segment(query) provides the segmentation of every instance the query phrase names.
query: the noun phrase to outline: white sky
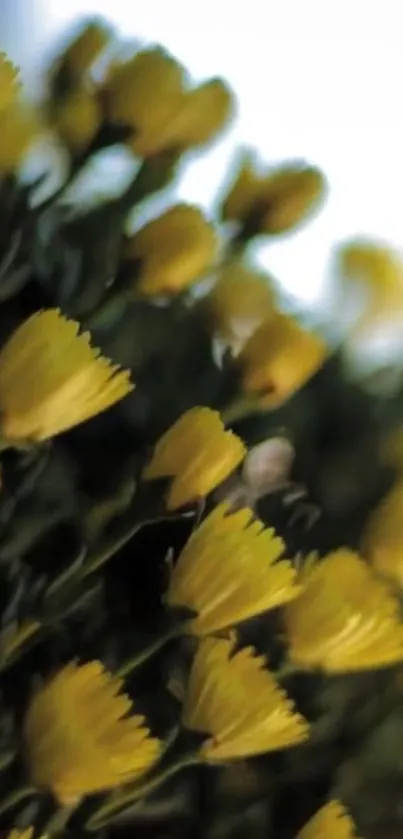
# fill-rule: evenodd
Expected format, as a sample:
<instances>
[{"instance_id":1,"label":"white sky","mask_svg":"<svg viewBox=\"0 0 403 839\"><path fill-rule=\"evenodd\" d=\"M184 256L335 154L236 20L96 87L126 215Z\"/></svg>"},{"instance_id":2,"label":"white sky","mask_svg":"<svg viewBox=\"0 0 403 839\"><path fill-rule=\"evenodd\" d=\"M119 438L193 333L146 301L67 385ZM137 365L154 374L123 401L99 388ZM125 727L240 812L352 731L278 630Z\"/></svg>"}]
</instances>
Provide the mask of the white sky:
<instances>
[{"instance_id":1,"label":"white sky","mask_svg":"<svg viewBox=\"0 0 403 839\"><path fill-rule=\"evenodd\" d=\"M224 178L235 148L241 143L256 146L262 158L270 162L290 157L304 157L325 168L332 189L327 206L316 222L293 238L262 248L261 259L293 292L312 302L319 297L332 244L339 239L359 233L374 235L403 248L403 61L401 0L250 0L237 4L230 0L72 0L16 0L23 11L24 29L13 49L15 59L22 60L29 75L43 43L79 14L102 13L116 23L125 35L163 43L184 62L196 77L224 74L239 97L239 115L234 130L215 149L190 168L180 188L181 197L208 206Z\"/></svg>"}]
</instances>

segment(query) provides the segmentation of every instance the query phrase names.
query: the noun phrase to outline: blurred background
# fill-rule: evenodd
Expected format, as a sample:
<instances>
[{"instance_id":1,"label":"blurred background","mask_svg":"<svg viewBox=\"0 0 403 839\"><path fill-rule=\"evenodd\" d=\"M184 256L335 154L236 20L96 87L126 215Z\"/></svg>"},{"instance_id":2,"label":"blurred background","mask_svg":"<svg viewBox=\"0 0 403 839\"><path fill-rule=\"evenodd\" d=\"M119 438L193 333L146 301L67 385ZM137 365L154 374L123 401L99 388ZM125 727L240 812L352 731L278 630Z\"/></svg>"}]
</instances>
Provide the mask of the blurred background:
<instances>
[{"instance_id":1,"label":"blurred background","mask_svg":"<svg viewBox=\"0 0 403 839\"><path fill-rule=\"evenodd\" d=\"M231 130L215 147L190 166L179 186L180 197L209 207L224 181L239 144L254 146L266 162L302 156L326 170L331 188L327 206L315 221L296 234L277 243L260 245L257 260L270 268L292 294L309 304L324 306L326 277L332 245L343 238L363 234L383 239L398 248L402 246L403 144L402 88L403 60L399 3L394 0L370 3L366 0L342 0L324 3L319 0L280 0L251 0L237 5L229 0L205 0L196 4L181 0L134 2L122 0L0 0L0 44L22 68L25 81L34 95L39 89L41 68L67 27L82 16L99 12L112 20L125 37L162 43L184 63L196 78L220 74L226 77L239 97L239 115Z\"/></svg>"}]
</instances>

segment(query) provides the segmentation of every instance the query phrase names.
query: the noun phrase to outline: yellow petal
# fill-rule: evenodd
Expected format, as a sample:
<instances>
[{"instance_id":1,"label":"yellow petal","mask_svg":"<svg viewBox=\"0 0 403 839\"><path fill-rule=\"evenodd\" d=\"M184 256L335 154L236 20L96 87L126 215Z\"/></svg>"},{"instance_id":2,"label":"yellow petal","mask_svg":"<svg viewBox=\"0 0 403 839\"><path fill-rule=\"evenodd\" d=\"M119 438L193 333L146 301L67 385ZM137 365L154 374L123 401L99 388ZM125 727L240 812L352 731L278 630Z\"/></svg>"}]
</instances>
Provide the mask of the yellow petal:
<instances>
[{"instance_id":1,"label":"yellow petal","mask_svg":"<svg viewBox=\"0 0 403 839\"><path fill-rule=\"evenodd\" d=\"M68 148L74 152L80 152L88 147L100 128L102 117L99 102L95 94L84 88L78 88L63 99L55 111L53 119L53 125L57 133Z\"/></svg>"},{"instance_id":2,"label":"yellow petal","mask_svg":"<svg viewBox=\"0 0 403 839\"><path fill-rule=\"evenodd\" d=\"M24 159L30 147L37 138L39 134L39 126L33 114L18 104L12 104L0 111L0 173L7 174L17 171Z\"/></svg>"},{"instance_id":3,"label":"yellow petal","mask_svg":"<svg viewBox=\"0 0 403 839\"><path fill-rule=\"evenodd\" d=\"M166 128L164 147L177 147L183 149L204 145L214 139L230 120L233 110L233 97L227 85L220 79L211 79L195 89L188 92L183 100L182 106L173 120Z\"/></svg>"},{"instance_id":4,"label":"yellow petal","mask_svg":"<svg viewBox=\"0 0 403 839\"><path fill-rule=\"evenodd\" d=\"M309 732L308 724L295 710L292 702L279 686L271 673L267 670L264 658L257 656L254 648L244 648L234 654L232 640L209 638L201 642L193 663L184 710L183 724L189 729L207 735L201 749L201 757L209 763L221 762L286 748L306 740Z\"/></svg>"},{"instance_id":5,"label":"yellow petal","mask_svg":"<svg viewBox=\"0 0 403 839\"><path fill-rule=\"evenodd\" d=\"M289 656L292 662L303 669L320 668L328 672L338 673L375 669L391 665L403 660L403 625L400 620L399 605L386 585L374 575L372 571L358 555L346 548L329 554L322 562L304 568L300 581L304 588L301 595L284 608L284 618L288 636Z\"/></svg>"},{"instance_id":6,"label":"yellow petal","mask_svg":"<svg viewBox=\"0 0 403 839\"><path fill-rule=\"evenodd\" d=\"M221 271L215 284L204 300L204 307L213 322L220 337L230 340L237 336L241 337L245 334L255 330L257 326L273 312L274 304L274 292L268 276L251 268L238 260L227 266Z\"/></svg>"},{"instance_id":7,"label":"yellow petal","mask_svg":"<svg viewBox=\"0 0 403 839\"><path fill-rule=\"evenodd\" d=\"M171 607L186 607L198 613L197 617L190 621L187 628L189 632L199 636L213 633L232 626L254 616L284 604L298 595L300 589L296 582L296 574L290 562L286 560L278 561L284 551L284 544L272 529L265 529L261 522L253 521L253 511L247 508L231 514L228 505L222 503L194 531L174 566L166 600Z\"/></svg>"},{"instance_id":8,"label":"yellow petal","mask_svg":"<svg viewBox=\"0 0 403 839\"><path fill-rule=\"evenodd\" d=\"M136 284L136 290L148 295L176 293L185 288L205 274L215 257L218 244L217 237L213 227L205 218L199 208L184 204L177 204L160 216L147 224L130 238L126 246L126 256L131 260L140 260L139 275Z\"/></svg>"},{"instance_id":9,"label":"yellow petal","mask_svg":"<svg viewBox=\"0 0 403 839\"><path fill-rule=\"evenodd\" d=\"M110 41L113 33L110 26L100 19L94 19L86 24L78 33L62 53L58 63L67 69L71 82L80 83L83 77L90 69L100 55L105 49Z\"/></svg>"},{"instance_id":10,"label":"yellow petal","mask_svg":"<svg viewBox=\"0 0 403 839\"><path fill-rule=\"evenodd\" d=\"M226 430L218 412L205 407L198 407L188 411L163 435L156 445L154 453L143 474L143 480L149 480L166 477L172 478L167 500L167 508L173 510L207 495L228 477L237 467L245 456L245 448L241 440L230 431Z\"/></svg>"},{"instance_id":11,"label":"yellow petal","mask_svg":"<svg viewBox=\"0 0 403 839\"><path fill-rule=\"evenodd\" d=\"M355 826L350 816L340 801L332 800L321 808L299 832L296 839L355 839L356 835Z\"/></svg>"},{"instance_id":12,"label":"yellow petal","mask_svg":"<svg viewBox=\"0 0 403 839\"><path fill-rule=\"evenodd\" d=\"M261 177L256 170L254 160L251 154L248 152L242 157L239 169L231 186L228 193L224 199L222 206L222 219L228 221L244 220L251 212L258 197L261 183Z\"/></svg>"},{"instance_id":13,"label":"yellow petal","mask_svg":"<svg viewBox=\"0 0 403 839\"><path fill-rule=\"evenodd\" d=\"M33 839L34 835L34 827L29 827L24 829L19 829L15 828L8 834L7 839ZM47 839L46 835L41 835L36 838L39 839Z\"/></svg>"},{"instance_id":14,"label":"yellow petal","mask_svg":"<svg viewBox=\"0 0 403 839\"><path fill-rule=\"evenodd\" d=\"M280 234L293 229L306 219L317 208L325 193L325 182L323 174L319 169L310 166L289 164L276 169L262 181L259 199L263 211L259 231L271 234Z\"/></svg>"},{"instance_id":15,"label":"yellow petal","mask_svg":"<svg viewBox=\"0 0 403 839\"><path fill-rule=\"evenodd\" d=\"M0 53L0 113L14 103L17 98L20 91L19 70L9 59L5 53Z\"/></svg>"},{"instance_id":16,"label":"yellow petal","mask_svg":"<svg viewBox=\"0 0 403 839\"><path fill-rule=\"evenodd\" d=\"M0 407L2 436L10 443L21 440L46 440L92 417L113 405L133 389L128 372L121 371L108 360L100 355L100 351L91 347L89 333L78 334L79 324L64 318L56 308L39 312L32 316L17 329L0 352Z\"/></svg>"},{"instance_id":17,"label":"yellow petal","mask_svg":"<svg viewBox=\"0 0 403 839\"><path fill-rule=\"evenodd\" d=\"M399 586L403 588L403 483L399 482L392 489L371 516L366 526L363 537L363 551L378 572L391 580Z\"/></svg>"},{"instance_id":18,"label":"yellow petal","mask_svg":"<svg viewBox=\"0 0 403 839\"><path fill-rule=\"evenodd\" d=\"M24 737L31 780L38 788L50 789L58 800L64 804L75 802L84 796L117 787L144 774L154 764L161 754L161 742L152 738L142 716L130 716L132 701L121 692L122 682L108 673L97 660L83 665L69 664L40 689L30 702L24 724Z\"/></svg>"}]
</instances>

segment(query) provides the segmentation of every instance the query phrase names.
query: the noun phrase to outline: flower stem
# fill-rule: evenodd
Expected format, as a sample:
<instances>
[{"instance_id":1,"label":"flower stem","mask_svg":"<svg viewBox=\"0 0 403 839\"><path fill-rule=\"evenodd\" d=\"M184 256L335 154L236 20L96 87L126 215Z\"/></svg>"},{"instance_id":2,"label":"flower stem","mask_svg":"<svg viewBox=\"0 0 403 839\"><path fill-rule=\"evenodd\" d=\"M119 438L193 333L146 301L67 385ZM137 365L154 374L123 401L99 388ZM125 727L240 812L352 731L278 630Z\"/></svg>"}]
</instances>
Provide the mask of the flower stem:
<instances>
[{"instance_id":1,"label":"flower stem","mask_svg":"<svg viewBox=\"0 0 403 839\"><path fill-rule=\"evenodd\" d=\"M158 774L151 777L142 784L135 785L129 790L116 796L112 796L92 817L86 825L87 829L91 831L97 831L103 829L112 821L114 817L133 805L140 804L144 798L152 793L173 776L183 769L198 764L199 760L198 754L193 752L180 758Z\"/></svg>"},{"instance_id":2,"label":"flower stem","mask_svg":"<svg viewBox=\"0 0 403 839\"><path fill-rule=\"evenodd\" d=\"M167 642L181 634L182 626L177 624L170 627L163 633L156 637L153 641L137 654L129 659L128 661L119 668L116 674L119 678L125 678L135 669L151 658L156 653L165 646Z\"/></svg>"},{"instance_id":3,"label":"flower stem","mask_svg":"<svg viewBox=\"0 0 403 839\"><path fill-rule=\"evenodd\" d=\"M25 786L19 788L19 789L10 793L7 797L0 801L0 815L21 802L27 798L36 794L38 790L34 787L29 786Z\"/></svg>"},{"instance_id":4,"label":"flower stem","mask_svg":"<svg viewBox=\"0 0 403 839\"><path fill-rule=\"evenodd\" d=\"M299 674L303 672L303 669L299 665L293 664L290 660L285 660L282 666L275 672L275 676L278 681L288 678L291 676Z\"/></svg>"},{"instance_id":5,"label":"flower stem","mask_svg":"<svg viewBox=\"0 0 403 839\"><path fill-rule=\"evenodd\" d=\"M74 804L59 808L48 821L43 831L43 836L47 836L47 839L52 839L62 833L69 819L80 800Z\"/></svg>"},{"instance_id":6,"label":"flower stem","mask_svg":"<svg viewBox=\"0 0 403 839\"><path fill-rule=\"evenodd\" d=\"M261 411L261 406L256 398L257 397L249 397L243 395L237 398L221 411L222 419L226 425L231 424L244 418L254 413Z\"/></svg>"}]
</instances>

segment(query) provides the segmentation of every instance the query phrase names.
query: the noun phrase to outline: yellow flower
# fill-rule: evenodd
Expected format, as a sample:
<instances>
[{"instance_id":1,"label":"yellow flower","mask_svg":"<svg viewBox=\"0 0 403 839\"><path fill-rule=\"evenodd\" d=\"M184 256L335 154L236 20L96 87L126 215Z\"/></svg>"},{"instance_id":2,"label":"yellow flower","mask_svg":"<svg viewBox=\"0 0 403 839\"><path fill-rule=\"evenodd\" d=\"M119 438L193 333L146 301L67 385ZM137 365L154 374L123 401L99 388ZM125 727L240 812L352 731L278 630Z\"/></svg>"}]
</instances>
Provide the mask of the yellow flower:
<instances>
[{"instance_id":1,"label":"yellow flower","mask_svg":"<svg viewBox=\"0 0 403 839\"><path fill-rule=\"evenodd\" d=\"M363 551L378 572L403 587L403 483L399 482L392 489L371 516L366 526L363 538Z\"/></svg>"},{"instance_id":2,"label":"yellow flower","mask_svg":"<svg viewBox=\"0 0 403 839\"><path fill-rule=\"evenodd\" d=\"M93 661L83 665L70 663L38 691L29 705L24 724L24 736L31 779L38 788L50 789L62 804L72 803L84 796L117 787L142 775L156 762L161 752L161 743L151 737L143 716L128 716L132 710L131 698L121 693L122 682L104 670L101 662Z\"/></svg>"},{"instance_id":3,"label":"yellow flower","mask_svg":"<svg viewBox=\"0 0 403 839\"><path fill-rule=\"evenodd\" d=\"M189 623L188 628L193 635L207 635L229 627L288 602L299 594L300 588L296 583L296 574L290 562L286 560L278 561L284 551L284 542L275 535L274 529L265 529L262 522L253 520L253 510L246 508L231 514L229 504L220 504L193 532L173 569L167 596L167 603L173 607L186 607L198 613Z\"/></svg>"},{"instance_id":4,"label":"yellow flower","mask_svg":"<svg viewBox=\"0 0 403 839\"><path fill-rule=\"evenodd\" d=\"M129 261L140 262L139 276L136 282L136 289L146 295L152 295L168 293L177 293L191 284L205 273L215 258L218 242L213 226L207 221L200 210L196 207L184 204L177 204L169 209L159 217L149 222L129 239L126 246L126 255Z\"/></svg>"},{"instance_id":5,"label":"yellow flower","mask_svg":"<svg viewBox=\"0 0 403 839\"><path fill-rule=\"evenodd\" d=\"M20 91L19 70L9 59L5 53L0 53L0 113L14 103Z\"/></svg>"},{"instance_id":6,"label":"yellow flower","mask_svg":"<svg viewBox=\"0 0 403 839\"><path fill-rule=\"evenodd\" d=\"M246 450L241 440L229 430L225 429L219 413L206 407L197 407L186 412L179 419L162 437L157 443L151 460L146 467L143 474L144 480L150 480L167 477L172 477L167 499L167 506L170 511L206 496L229 476L243 460Z\"/></svg>"},{"instance_id":7,"label":"yellow flower","mask_svg":"<svg viewBox=\"0 0 403 839\"><path fill-rule=\"evenodd\" d=\"M220 79L213 79L193 90L188 90L186 74L182 66L163 50L159 48L140 52L127 62L114 68L105 86L105 101L108 117L111 122L133 128L133 135L129 143L135 154L146 157L168 149L182 150L208 142L226 124L232 109L232 97L226 85Z\"/></svg>"},{"instance_id":8,"label":"yellow flower","mask_svg":"<svg viewBox=\"0 0 403 839\"><path fill-rule=\"evenodd\" d=\"M78 334L79 324L64 318L56 308L35 313L19 327L0 351L0 400L1 436L10 443L31 440L40 441L54 436L100 413L117 402L133 389L128 372L121 371L107 359L100 355L100 350L90 347L90 333Z\"/></svg>"},{"instance_id":9,"label":"yellow flower","mask_svg":"<svg viewBox=\"0 0 403 839\"><path fill-rule=\"evenodd\" d=\"M359 555L347 549L341 549L330 554L321 562L303 569L300 581L304 587L303 593L284 608L284 617L288 635L289 657L292 662L303 669L320 668L329 673L339 673L373 669L391 665L403 659L403 626L399 618L399 606L385 583L377 578Z\"/></svg>"},{"instance_id":10,"label":"yellow flower","mask_svg":"<svg viewBox=\"0 0 403 839\"><path fill-rule=\"evenodd\" d=\"M230 341L238 336L242 338L245 332L248 336L266 317L273 312L274 302L274 293L269 278L264 274L253 269L238 260L222 269L217 281L205 299L203 304L214 324L218 333L222 338Z\"/></svg>"},{"instance_id":11,"label":"yellow flower","mask_svg":"<svg viewBox=\"0 0 403 839\"><path fill-rule=\"evenodd\" d=\"M354 823L342 804L337 800L332 800L321 808L298 833L297 839L354 839L356 835Z\"/></svg>"},{"instance_id":12,"label":"yellow flower","mask_svg":"<svg viewBox=\"0 0 403 839\"><path fill-rule=\"evenodd\" d=\"M244 158L234 182L223 202L222 209L223 220L239 221L251 226L251 236L259 233L276 234L287 232L300 224L316 209L325 193L325 181L320 169L301 163L288 163L275 168L267 174L259 174L254 161L248 153Z\"/></svg>"},{"instance_id":13,"label":"yellow flower","mask_svg":"<svg viewBox=\"0 0 403 839\"><path fill-rule=\"evenodd\" d=\"M399 255L390 248L375 242L357 239L346 243L340 248L337 256L343 301L351 287L361 286L366 295L364 310L353 326L353 337L359 338L383 323L387 325L391 319L399 318L403 311L403 264Z\"/></svg>"},{"instance_id":14,"label":"yellow flower","mask_svg":"<svg viewBox=\"0 0 403 839\"><path fill-rule=\"evenodd\" d=\"M71 85L80 83L85 75L91 68L97 59L106 48L112 37L112 30L103 20L95 19L85 25L66 48L58 61L58 66L64 68L68 75Z\"/></svg>"},{"instance_id":15,"label":"yellow flower","mask_svg":"<svg viewBox=\"0 0 403 839\"><path fill-rule=\"evenodd\" d=\"M256 655L254 648L246 648L234 653L233 640L209 638L201 642L192 667L185 705L183 722L186 728L207 735L199 754L208 764L251 756L290 747L306 740L309 733L308 723L295 711L293 703L281 689L271 673L267 670L265 659Z\"/></svg>"},{"instance_id":16,"label":"yellow flower","mask_svg":"<svg viewBox=\"0 0 403 839\"><path fill-rule=\"evenodd\" d=\"M34 835L34 827L29 827L22 830L20 829L14 829L8 834L7 839L33 839ZM42 835L37 838L40 839L47 839L46 835Z\"/></svg>"},{"instance_id":17,"label":"yellow flower","mask_svg":"<svg viewBox=\"0 0 403 839\"><path fill-rule=\"evenodd\" d=\"M326 345L320 337L303 329L292 317L277 312L271 317L267 318L249 339L242 349L237 359L242 371L243 388L247 394L262 394L262 405L275 406L282 403L309 380L324 362L327 352Z\"/></svg>"},{"instance_id":18,"label":"yellow flower","mask_svg":"<svg viewBox=\"0 0 403 839\"><path fill-rule=\"evenodd\" d=\"M94 93L84 88L77 88L69 94L56 106L52 122L57 133L68 148L75 153L80 152L87 148L96 135L101 125L102 117L99 101Z\"/></svg>"},{"instance_id":19,"label":"yellow flower","mask_svg":"<svg viewBox=\"0 0 403 839\"><path fill-rule=\"evenodd\" d=\"M33 114L22 107L18 103L9 105L0 112L0 174L7 174L15 172L20 166L30 147L37 138L39 134L39 126Z\"/></svg>"}]
</instances>

